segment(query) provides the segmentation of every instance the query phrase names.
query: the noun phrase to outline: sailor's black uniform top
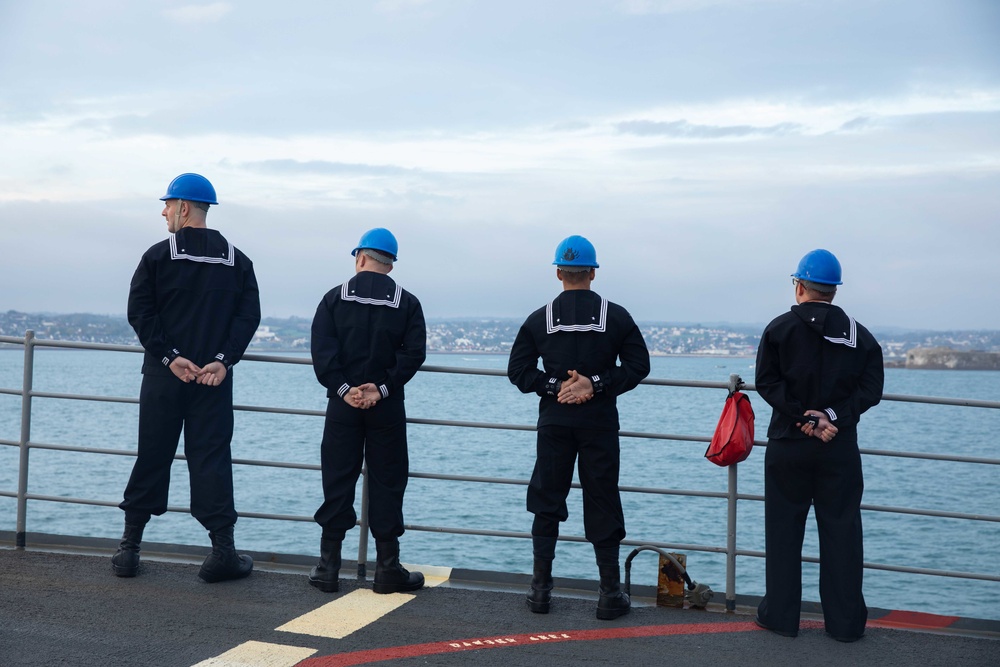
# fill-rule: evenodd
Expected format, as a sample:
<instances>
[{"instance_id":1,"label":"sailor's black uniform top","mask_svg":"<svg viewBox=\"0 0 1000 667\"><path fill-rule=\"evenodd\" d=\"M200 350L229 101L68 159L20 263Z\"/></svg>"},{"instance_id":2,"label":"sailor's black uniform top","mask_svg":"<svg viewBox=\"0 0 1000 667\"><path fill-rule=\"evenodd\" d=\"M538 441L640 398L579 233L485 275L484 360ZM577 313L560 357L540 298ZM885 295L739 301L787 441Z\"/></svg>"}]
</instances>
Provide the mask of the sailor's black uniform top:
<instances>
[{"instance_id":1,"label":"sailor's black uniform top","mask_svg":"<svg viewBox=\"0 0 1000 667\"><path fill-rule=\"evenodd\" d=\"M520 328L512 347L508 367L508 378L524 393L537 393L540 397L538 427L554 425L609 430L619 430L616 397L634 388L650 371L649 354L640 330L626 310L590 290L565 290L550 303L531 314ZM582 404L559 404L556 398L561 382L567 379L570 369L589 377L594 387L594 398ZM537 367L540 356L544 371Z\"/></svg>"},{"instance_id":2,"label":"sailor's black uniform top","mask_svg":"<svg viewBox=\"0 0 1000 667\"><path fill-rule=\"evenodd\" d=\"M387 275L370 271L362 271L345 283L329 291L317 307L311 329L311 348L314 371L319 382L328 389L327 397L342 396L351 388L369 382L376 384L383 398L393 396L403 399L403 386L414 376L426 358L426 326L421 306L417 298L399 286Z\"/></svg>"},{"instance_id":3,"label":"sailor's black uniform top","mask_svg":"<svg viewBox=\"0 0 1000 667\"><path fill-rule=\"evenodd\" d=\"M797 425L806 409L823 410L841 433L856 434L856 427L862 413L880 402L884 383L884 367L881 347L869 331L838 307L824 302L806 302L792 307L790 311L775 318L765 329L758 350L756 365L756 390L773 409L767 434L769 438L806 438Z\"/></svg>"},{"instance_id":4,"label":"sailor's black uniform top","mask_svg":"<svg viewBox=\"0 0 1000 667\"><path fill-rule=\"evenodd\" d=\"M143 256L132 278L128 301L128 319L145 351L142 373L147 374L170 375L169 363L180 355L200 366L219 360L229 369L240 360L256 331L260 320L259 290L251 261L214 229L185 227L150 248Z\"/></svg>"}]
</instances>

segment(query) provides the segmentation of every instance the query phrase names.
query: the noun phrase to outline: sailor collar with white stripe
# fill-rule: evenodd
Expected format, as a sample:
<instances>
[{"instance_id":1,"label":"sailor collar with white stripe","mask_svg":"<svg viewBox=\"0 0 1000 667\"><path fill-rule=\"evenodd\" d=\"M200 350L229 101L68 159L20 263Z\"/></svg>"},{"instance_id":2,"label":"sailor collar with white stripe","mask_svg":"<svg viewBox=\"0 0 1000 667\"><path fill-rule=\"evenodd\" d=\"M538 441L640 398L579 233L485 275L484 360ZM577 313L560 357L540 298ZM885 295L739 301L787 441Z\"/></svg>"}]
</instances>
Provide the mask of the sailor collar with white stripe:
<instances>
[{"instance_id":1,"label":"sailor collar with white stripe","mask_svg":"<svg viewBox=\"0 0 1000 667\"><path fill-rule=\"evenodd\" d=\"M546 334L552 334L558 332L582 332L586 331L605 332L607 327L608 299L600 297L598 310L588 315L589 321L580 322L576 321L576 313L563 313L558 297L546 305Z\"/></svg>"},{"instance_id":2,"label":"sailor collar with white stripe","mask_svg":"<svg viewBox=\"0 0 1000 667\"><path fill-rule=\"evenodd\" d=\"M399 308L401 300L402 288L398 284L394 284L394 293L385 295L385 299L374 295L368 296L361 296L356 293L356 289L355 281L351 280L342 284L341 289L341 299L345 301L353 301L368 305L385 306L393 308Z\"/></svg>"},{"instance_id":3,"label":"sailor collar with white stripe","mask_svg":"<svg viewBox=\"0 0 1000 667\"><path fill-rule=\"evenodd\" d=\"M181 230L169 237L170 255L171 260L185 260L202 263L217 264L233 267L235 259L234 246L219 234L218 238L222 243L212 243L215 239L207 238L204 247L199 249L205 254L195 254L189 253L186 247L186 239L179 243L178 236L185 230Z\"/></svg>"},{"instance_id":4,"label":"sailor collar with white stripe","mask_svg":"<svg viewBox=\"0 0 1000 667\"><path fill-rule=\"evenodd\" d=\"M792 311L811 329L821 335L829 342L856 349L858 342L858 325L854 319L837 306L823 301L806 301L792 307Z\"/></svg>"},{"instance_id":5,"label":"sailor collar with white stripe","mask_svg":"<svg viewBox=\"0 0 1000 667\"><path fill-rule=\"evenodd\" d=\"M844 331L844 337L823 336L826 340L832 343L846 345L847 347L854 348L857 346L857 324L853 317L847 315L849 322L849 333Z\"/></svg>"}]
</instances>

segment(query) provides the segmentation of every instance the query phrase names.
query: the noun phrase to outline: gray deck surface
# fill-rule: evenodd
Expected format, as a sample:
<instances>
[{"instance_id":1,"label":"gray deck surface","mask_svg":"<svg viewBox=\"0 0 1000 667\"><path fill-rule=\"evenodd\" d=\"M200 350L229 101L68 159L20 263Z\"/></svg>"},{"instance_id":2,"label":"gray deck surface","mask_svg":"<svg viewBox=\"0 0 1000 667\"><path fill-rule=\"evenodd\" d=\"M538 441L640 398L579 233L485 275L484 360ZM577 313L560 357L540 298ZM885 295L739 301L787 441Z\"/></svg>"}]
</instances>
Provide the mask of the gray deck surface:
<instances>
[{"instance_id":1,"label":"gray deck surface","mask_svg":"<svg viewBox=\"0 0 1000 667\"><path fill-rule=\"evenodd\" d=\"M443 585L418 591L413 600L341 640L280 631L276 628L362 586L355 579L342 579L340 593L325 594L306 584L306 565L261 566L246 580L209 585L197 578L199 557L158 560L145 553L140 577L125 580L111 575L109 553L71 554L38 549L30 545L26 551L0 547L0 666L66 665L192 666L250 641L316 649L303 665L369 664L405 667L420 665L529 665L541 667L568 665L908 665L1000 665L1000 623L988 622L942 633L870 627L862 641L845 645L826 636L819 623L790 640L756 628L747 607L728 614L717 604L705 610L659 608L642 599L629 615L610 622L594 618L595 597L556 595L550 615L532 615L523 602L523 584L505 591L498 586ZM372 662L372 650L399 648L403 651L420 644L427 654ZM455 650L462 641L505 639L516 640L476 650ZM587 635L595 631L611 631L606 639Z\"/></svg>"}]
</instances>

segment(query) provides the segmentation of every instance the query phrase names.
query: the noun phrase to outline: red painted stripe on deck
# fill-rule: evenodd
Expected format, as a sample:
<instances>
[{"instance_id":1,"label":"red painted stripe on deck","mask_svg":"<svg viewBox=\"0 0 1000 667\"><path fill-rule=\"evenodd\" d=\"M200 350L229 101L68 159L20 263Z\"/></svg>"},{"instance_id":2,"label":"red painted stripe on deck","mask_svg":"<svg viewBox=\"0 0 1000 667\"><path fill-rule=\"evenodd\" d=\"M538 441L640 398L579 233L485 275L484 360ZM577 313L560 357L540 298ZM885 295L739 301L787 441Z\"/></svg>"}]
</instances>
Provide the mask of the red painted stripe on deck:
<instances>
[{"instance_id":1,"label":"red painted stripe on deck","mask_svg":"<svg viewBox=\"0 0 1000 667\"><path fill-rule=\"evenodd\" d=\"M960 618L955 616L944 616L920 612L894 610L882 617L877 619L870 620L868 624L876 627L940 629L948 627Z\"/></svg>"},{"instance_id":2,"label":"red painted stripe on deck","mask_svg":"<svg viewBox=\"0 0 1000 667\"><path fill-rule=\"evenodd\" d=\"M508 635L391 647L310 658L298 663L297 667L346 667L381 661L493 648L505 648L571 641L585 641L659 636L761 631L753 622L722 622L716 623L677 624L612 628L595 630L574 630L562 632ZM821 623L807 621L802 623L802 627L822 627Z\"/></svg>"}]
</instances>

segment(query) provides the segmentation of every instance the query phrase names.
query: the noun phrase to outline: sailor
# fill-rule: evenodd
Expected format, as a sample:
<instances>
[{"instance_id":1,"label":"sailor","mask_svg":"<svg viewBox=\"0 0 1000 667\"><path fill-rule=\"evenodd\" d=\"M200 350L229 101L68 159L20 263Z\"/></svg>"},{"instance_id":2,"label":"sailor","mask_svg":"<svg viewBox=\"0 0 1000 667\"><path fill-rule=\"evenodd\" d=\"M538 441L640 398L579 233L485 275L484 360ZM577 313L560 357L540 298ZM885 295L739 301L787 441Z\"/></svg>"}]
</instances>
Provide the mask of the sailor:
<instances>
[{"instance_id":1,"label":"sailor","mask_svg":"<svg viewBox=\"0 0 1000 667\"><path fill-rule=\"evenodd\" d=\"M241 359L260 322L259 290L251 261L217 231L206 227L208 207L217 204L215 189L204 176L187 172L172 180L162 198L169 238L152 246L143 256L131 280L127 316L145 350L139 401L138 455L120 506L125 512L125 531L119 548L111 563L116 576L133 577L138 573L140 544L144 527L152 515L162 515L167 509L170 469L183 429L191 488L191 514L209 531L212 547L198 574L209 583L246 577L254 566L249 556L237 554L234 545L234 525L238 517L234 506L231 446L233 431L233 366Z\"/></svg>"},{"instance_id":2,"label":"sailor","mask_svg":"<svg viewBox=\"0 0 1000 667\"><path fill-rule=\"evenodd\" d=\"M553 585L552 568L560 523L568 518L566 499L571 486L575 461L579 456L579 477L583 490L583 512L586 538L594 547L600 579L597 619L611 620L629 612L630 599L620 588L619 545L626 534L618 485L620 461L617 397L634 388L650 371L649 355L643 337L627 310L590 290L598 265L594 246L583 236L570 236L558 244L555 255L556 277L562 284L562 292L550 303L532 313L521 326L511 350L507 376L522 392L540 395L535 464L527 493L527 510L534 514L532 533L534 564L527 604L533 613L548 613Z\"/></svg>"},{"instance_id":3,"label":"sailor","mask_svg":"<svg viewBox=\"0 0 1000 667\"><path fill-rule=\"evenodd\" d=\"M423 574L405 570L399 563L399 538L404 532L403 501L409 473L403 388L424 362L426 355L426 326L420 302L388 276L397 260L398 242L392 233L382 227L365 232L354 251L355 276L327 293L317 307L311 329L311 352L316 379L327 389L328 403L321 449L321 460L324 501L313 517L322 528L320 547L321 559L308 576L310 584L326 592L337 592L343 538L358 520L354 507L355 489L363 463L367 464L369 487L369 527L376 544L377 560L373 586L374 593L413 591L424 586Z\"/></svg>"},{"instance_id":4,"label":"sailor","mask_svg":"<svg viewBox=\"0 0 1000 667\"><path fill-rule=\"evenodd\" d=\"M767 325L759 346L756 365L756 389L773 410L768 429L765 472L766 591L758 609L757 624L782 636L794 637L798 633L801 599L801 553L807 514L813 505L819 536L820 560L820 594L827 633L839 641L852 642L863 636L868 612L862 592L863 542L860 505L864 488L857 427L861 414L879 403L883 392L884 372L881 347L869 331L832 302L843 277L839 260L828 250L818 249L805 254L792 277L796 305Z\"/></svg>"}]
</instances>

